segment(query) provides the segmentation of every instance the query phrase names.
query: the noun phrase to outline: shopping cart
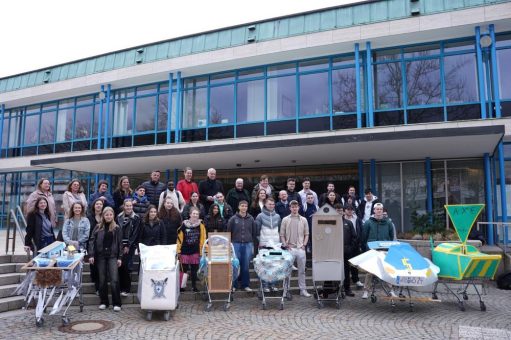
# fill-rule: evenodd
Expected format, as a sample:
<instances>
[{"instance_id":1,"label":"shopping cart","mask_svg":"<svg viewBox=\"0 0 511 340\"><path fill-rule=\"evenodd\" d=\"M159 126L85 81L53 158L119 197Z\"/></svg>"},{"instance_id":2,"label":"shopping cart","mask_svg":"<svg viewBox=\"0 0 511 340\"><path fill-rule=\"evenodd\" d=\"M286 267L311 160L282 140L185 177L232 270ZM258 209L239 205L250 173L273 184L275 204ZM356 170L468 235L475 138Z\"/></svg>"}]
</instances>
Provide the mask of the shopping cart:
<instances>
[{"instance_id":1,"label":"shopping cart","mask_svg":"<svg viewBox=\"0 0 511 340\"><path fill-rule=\"evenodd\" d=\"M280 310L284 310L284 299L292 300L292 294L289 292L290 280L294 258L288 251L276 249L260 249L258 254L254 260L254 268L260 280L260 287L258 293L258 297L261 301L263 310L267 310L267 299L273 299L280 300ZM281 295L272 295L265 291L265 286L275 286L280 282L282 285L281 289L282 293Z\"/></svg>"},{"instance_id":2,"label":"shopping cart","mask_svg":"<svg viewBox=\"0 0 511 340\"><path fill-rule=\"evenodd\" d=\"M232 290L233 281L238 278L240 267L239 262L235 254L234 248L231 242L231 237L230 233L209 233L209 237L205 242L202 249L202 256L200 262L198 274L204 279L204 285L205 289L202 294L203 300L207 302L205 306L205 311L210 311L213 306L213 302L223 302L223 308L226 312L230 307L230 303L233 301ZM228 295L223 299L220 298L212 299L212 293Z\"/></svg>"},{"instance_id":3,"label":"shopping cart","mask_svg":"<svg viewBox=\"0 0 511 340\"><path fill-rule=\"evenodd\" d=\"M178 300L180 292L179 277L179 262L176 255L177 249L176 245L167 245L147 246L143 244L139 244L141 264L139 276L138 290L137 294L142 310L146 310L146 320L150 321L152 319L153 311L163 311L163 317L166 322L170 319L171 312L178 308Z\"/></svg>"}]
</instances>

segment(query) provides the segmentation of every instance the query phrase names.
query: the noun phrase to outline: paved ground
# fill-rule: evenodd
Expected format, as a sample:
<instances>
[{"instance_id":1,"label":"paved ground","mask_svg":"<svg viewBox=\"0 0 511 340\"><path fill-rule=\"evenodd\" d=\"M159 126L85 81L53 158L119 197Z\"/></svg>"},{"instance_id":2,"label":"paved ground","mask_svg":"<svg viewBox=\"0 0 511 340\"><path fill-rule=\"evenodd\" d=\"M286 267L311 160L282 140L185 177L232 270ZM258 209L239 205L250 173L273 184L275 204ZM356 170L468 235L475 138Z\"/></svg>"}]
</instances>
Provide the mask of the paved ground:
<instances>
[{"instance_id":1,"label":"paved ground","mask_svg":"<svg viewBox=\"0 0 511 340\"><path fill-rule=\"evenodd\" d=\"M35 327L34 310L9 312L0 314L0 338L5 339L87 339L100 337L104 339L260 339L303 339L308 337L313 339L364 338L430 339L511 339L511 292L490 287L485 297L487 312L481 312L475 296L470 296L465 313L459 311L454 300L441 294L442 302L416 302L414 313L409 311L406 303L399 303L395 313L391 313L389 302L380 299L374 304L367 300L361 300L359 291L357 297L344 300L340 310L330 304L319 310L312 299L295 296L292 301L286 302L285 310L279 311L277 302L270 301L268 310L261 310L260 301L255 298L236 299L228 312L224 312L219 304L210 312L204 312L204 305L202 301L183 301L169 322L165 322L160 314L155 314L151 322L145 321L144 315L138 306L124 306L120 314L112 311L98 311L96 307L86 306L83 314L73 308L69 314L72 321L85 320L111 320L114 325L113 329L91 335L75 335L63 333L58 329L61 324L60 317L46 315L44 327L40 328Z\"/></svg>"}]
</instances>

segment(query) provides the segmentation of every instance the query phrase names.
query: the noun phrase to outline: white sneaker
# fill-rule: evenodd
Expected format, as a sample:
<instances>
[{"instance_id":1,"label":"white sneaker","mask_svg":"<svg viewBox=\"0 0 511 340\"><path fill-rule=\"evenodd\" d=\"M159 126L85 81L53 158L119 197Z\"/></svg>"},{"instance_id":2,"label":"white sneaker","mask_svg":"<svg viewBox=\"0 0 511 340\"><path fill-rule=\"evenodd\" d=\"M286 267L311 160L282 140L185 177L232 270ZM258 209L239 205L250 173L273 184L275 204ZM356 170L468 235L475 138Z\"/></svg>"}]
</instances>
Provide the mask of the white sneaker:
<instances>
[{"instance_id":1,"label":"white sneaker","mask_svg":"<svg viewBox=\"0 0 511 340\"><path fill-rule=\"evenodd\" d=\"M236 290L236 288L234 287L232 287L232 292L235 292Z\"/></svg>"},{"instance_id":2,"label":"white sneaker","mask_svg":"<svg viewBox=\"0 0 511 340\"><path fill-rule=\"evenodd\" d=\"M276 287L274 286L270 288L272 289L271 290L274 292L278 292L280 290Z\"/></svg>"},{"instance_id":3,"label":"white sneaker","mask_svg":"<svg viewBox=\"0 0 511 340\"><path fill-rule=\"evenodd\" d=\"M390 291L390 296L393 298L397 298L397 296L393 289L391 290Z\"/></svg>"},{"instance_id":4,"label":"white sneaker","mask_svg":"<svg viewBox=\"0 0 511 340\"><path fill-rule=\"evenodd\" d=\"M368 290L364 291L363 296L362 294L362 299L368 299L368 291L366 291Z\"/></svg>"},{"instance_id":5,"label":"white sneaker","mask_svg":"<svg viewBox=\"0 0 511 340\"><path fill-rule=\"evenodd\" d=\"M105 310L107 308L105 304L101 304L100 306L99 304L99 309L101 310Z\"/></svg>"},{"instance_id":6,"label":"white sneaker","mask_svg":"<svg viewBox=\"0 0 511 340\"><path fill-rule=\"evenodd\" d=\"M245 287L244 290L246 292L252 292L253 290L249 287Z\"/></svg>"},{"instance_id":7,"label":"white sneaker","mask_svg":"<svg viewBox=\"0 0 511 340\"><path fill-rule=\"evenodd\" d=\"M364 285L361 281L358 281L355 283L357 287L361 288L365 286Z\"/></svg>"},{"instance_id":8,"label":"white sneaker","mask_svg":"<svg viewBox=\"0 0 511 340\"><path fill-rule=\"evenodd\" d=\"M125 292L121 292L120 295L124 297L130 296L129 295L129 293Z\"/></svg>"},{"instance_id":9,"label":"white sneaker","mask_svg":"<svg viewBox=\"0 0 511 340\"><path fill-rule=\"evenodd\" d=\"M301 296L307 297L311 297L311 294L308 293L307 290L301 290L300 293Z\"/></svg>"},{"instance_id":10,"label":"white sneaker","mask_svg":"<svg viewBox=\"0 0 511 340\"><path fill-rule=\"evenodd\" d=\"M114 306L113 310L114 312L118 312L121 311L121 307L119 306Z\"/></svg>"},{"instance_id":11,"label":"white sneaker","mask_svg":"<svg viewBox=\"0 0 511 340\"><path fill-rule=\"evenodd\" d=\"M268 288L264 288L263 291L265 293L269 293L270 291L270 289Z\"/></svg>"},{"instance_id":12,"label":"white sneaker","mask_svg":"<svg viewBox=\"0 0 511 340\"><path fill-rule=\"evenodd\" d=\"M297 267L293 265L292 268L293 271L295 271L299 269Z\"/></svg>"}]
</instances>

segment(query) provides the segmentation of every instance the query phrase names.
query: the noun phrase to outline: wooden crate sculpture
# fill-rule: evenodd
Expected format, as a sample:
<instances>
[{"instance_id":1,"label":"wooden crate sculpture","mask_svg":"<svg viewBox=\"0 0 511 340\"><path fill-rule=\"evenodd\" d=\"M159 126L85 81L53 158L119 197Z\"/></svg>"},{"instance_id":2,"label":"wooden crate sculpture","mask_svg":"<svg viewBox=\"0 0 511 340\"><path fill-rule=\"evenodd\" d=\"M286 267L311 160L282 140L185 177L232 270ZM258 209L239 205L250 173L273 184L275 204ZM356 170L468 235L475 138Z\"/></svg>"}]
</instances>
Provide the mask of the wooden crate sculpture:
<instances>
[{"instance_id":1,"label":"wooden crate sculpture","mask_svg":"<svg viewBox=\"0 0 511 340\"><path fill-rule=\"evenodd\" d=\"M231 238L230 233L222 233L209 233L207 252L208 252L208 289L210 293L230 292L232 281L232 268L231 259L232 255Z\"/></svg>"}]
</instances>

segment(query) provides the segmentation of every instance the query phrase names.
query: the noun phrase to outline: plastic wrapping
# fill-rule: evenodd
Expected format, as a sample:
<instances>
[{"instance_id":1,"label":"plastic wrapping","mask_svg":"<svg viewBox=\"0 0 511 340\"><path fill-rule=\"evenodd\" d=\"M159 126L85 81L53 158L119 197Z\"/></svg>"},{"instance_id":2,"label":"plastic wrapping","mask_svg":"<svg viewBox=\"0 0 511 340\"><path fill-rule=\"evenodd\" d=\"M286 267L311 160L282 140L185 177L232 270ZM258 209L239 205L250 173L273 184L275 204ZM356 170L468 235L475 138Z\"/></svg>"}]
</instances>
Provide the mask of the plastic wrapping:
<instances>
[{"instance_id":1,"label":"plastic wrapping","mask_svg":"<svg viewBox=\"0 0 511 340\"><path fill-rule=\"evenodd\" d=\"M292 254L284 250L274 250L260 249L258 254L254 260L254 268L259 278L263 281L270 283L278 282L283 280L291 275L294 258Z\"/></svg>"}]
</instances>

